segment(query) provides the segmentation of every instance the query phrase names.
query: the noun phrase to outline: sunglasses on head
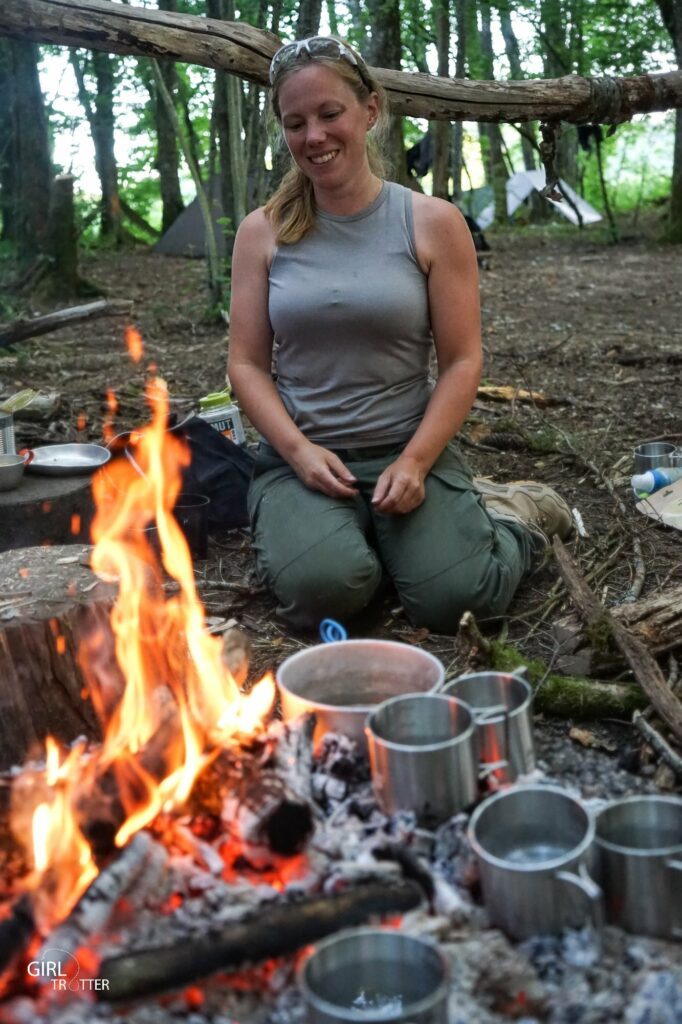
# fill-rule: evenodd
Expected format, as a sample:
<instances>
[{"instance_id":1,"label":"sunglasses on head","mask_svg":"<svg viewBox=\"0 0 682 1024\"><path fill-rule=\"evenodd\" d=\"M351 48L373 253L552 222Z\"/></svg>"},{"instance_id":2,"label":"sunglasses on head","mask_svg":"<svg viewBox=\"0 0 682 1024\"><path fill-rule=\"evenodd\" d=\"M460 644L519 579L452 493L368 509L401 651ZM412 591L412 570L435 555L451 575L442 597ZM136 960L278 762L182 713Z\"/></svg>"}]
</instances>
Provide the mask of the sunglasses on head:
<instances>
[{"instance_id":1,"label":"sunglasses on head","mask_svg":"<svg viewBox=\"0 0 682 1024\"><path fill-rule=\"evenodd\" d=\"M337 39L323 36L313 36L305 39L286 44L279 49L272 58L269 71L269 79L271 86L275 82L277 75L304 54L311 60L321 56L337 60L344 60L355 68L362 82L366 87L370 88L361 62L349 47Z\"/></svg>"}]
</instances>

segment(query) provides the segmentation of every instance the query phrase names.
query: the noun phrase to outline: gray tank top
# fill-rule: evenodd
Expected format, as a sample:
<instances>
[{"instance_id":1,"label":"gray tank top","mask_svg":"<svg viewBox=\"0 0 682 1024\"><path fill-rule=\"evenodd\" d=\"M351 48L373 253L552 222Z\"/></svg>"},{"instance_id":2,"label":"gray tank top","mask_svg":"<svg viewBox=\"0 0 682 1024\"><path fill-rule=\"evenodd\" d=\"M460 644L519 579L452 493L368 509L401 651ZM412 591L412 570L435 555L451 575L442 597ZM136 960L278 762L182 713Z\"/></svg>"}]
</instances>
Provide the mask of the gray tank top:
<instances>
[{"instance_id":1,"label":"gray tank top","mask_svg":"<svg viewBox=\"0 0 682 1024\"><path fill-rule=\"evenodd\" d=\"M348 217L318 211L315 227L298 243L280 246L274 254L269 276L269 313L274 335L278 390L293 421L311 441L330 447L360 447L408 440L418 426L431 393L429 362L433 341L430 326L426 278L419 266L415 253L411 190L386 181L377 199L366 209Z\"/></svg>"}]
</instances>

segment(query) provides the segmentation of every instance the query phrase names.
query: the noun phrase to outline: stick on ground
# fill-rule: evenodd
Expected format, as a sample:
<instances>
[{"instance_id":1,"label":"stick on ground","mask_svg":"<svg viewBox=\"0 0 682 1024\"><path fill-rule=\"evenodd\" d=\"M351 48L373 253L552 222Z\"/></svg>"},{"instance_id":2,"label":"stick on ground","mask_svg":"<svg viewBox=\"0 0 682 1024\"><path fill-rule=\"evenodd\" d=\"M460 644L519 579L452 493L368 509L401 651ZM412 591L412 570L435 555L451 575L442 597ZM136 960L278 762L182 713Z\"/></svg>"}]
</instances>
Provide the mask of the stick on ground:
<instances>
[{"instance_id":1,"label":"stick on ground","mask_svg":"<svg viewBox=\"0 0 682 1024\"><path fill-rule=\"evenodd\" d=\"M635 677L659 715L677 738L682 741L682 703L672 692L666 681L660 668L648 648L625 627L613 617L599 601L584 579L577 565L559 538L554 537L553 546L559 568L574 603L588 625L602 624L624 655Z\"/></svg>"}]
</instances>

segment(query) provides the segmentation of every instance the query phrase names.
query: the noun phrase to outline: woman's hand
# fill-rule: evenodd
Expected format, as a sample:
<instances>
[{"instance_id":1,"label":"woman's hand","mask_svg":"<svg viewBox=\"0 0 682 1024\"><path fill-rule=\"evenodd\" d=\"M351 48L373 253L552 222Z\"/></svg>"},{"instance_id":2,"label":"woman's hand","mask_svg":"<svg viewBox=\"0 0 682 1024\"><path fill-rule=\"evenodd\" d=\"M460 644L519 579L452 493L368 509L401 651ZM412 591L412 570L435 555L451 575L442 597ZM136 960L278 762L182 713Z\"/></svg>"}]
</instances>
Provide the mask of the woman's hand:
<instances>
[{"instance_id":1,"label":"woman's hand","mask_svg":"<svg viewBox=\"0 0 682 1024\"><path fill-rule=\"evenodd\" d=\"M403 453L398 459L387 467L378 479L372 499L372 504L377 511L389 515L406 514L421 505L425 497L424 479L426 475L417 460Z\"/></svg>"},{"instance_id":2,"label":"woman's hand","mask_svg":"<svg viewBox=\"0 0 682 1024\"><path fill-rule=\"evenodd\" d=\"M301 481L310 489L319 491L331 497L349 498L357 496L356 479L334 453L320 446L306 440L288 461Z\"/></svg>"}]
</instances>

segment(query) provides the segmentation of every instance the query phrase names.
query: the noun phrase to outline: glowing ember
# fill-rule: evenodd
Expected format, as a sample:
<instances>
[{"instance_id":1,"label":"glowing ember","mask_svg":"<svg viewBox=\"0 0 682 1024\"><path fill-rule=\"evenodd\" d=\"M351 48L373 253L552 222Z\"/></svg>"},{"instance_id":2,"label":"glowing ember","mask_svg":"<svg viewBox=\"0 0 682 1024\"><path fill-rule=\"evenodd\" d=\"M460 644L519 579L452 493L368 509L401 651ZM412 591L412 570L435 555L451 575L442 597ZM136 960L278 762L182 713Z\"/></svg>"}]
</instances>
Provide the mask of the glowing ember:
<instances>
[{"instance_id":1,"label":"glowing ember","mask_svg":"<svg viewBox=\"0 0 682 1024\"><path fill-rule=\"evenodd\" d=\"M221 640L206 633L203 608L196 593L191 555L172 510L181 488L181 470L190 460L185 445L167 431L168 398L164 383L155 379L148 384L147 398L153 413L151 425L134 435L136 470L125 457L113 461L94 478L93 489L97 511L92 530L94 545L91 562L95 572L118 583L118 597L110 618L118 670L112 670L106 653L111 637L91 637L80 658L92 700L103 723L104 741L101 748L87 757L81 745L62 758L55 742L48 739L46 765L43 773L30 773L32 800L14 800L32 815L29 829L20 815L13 820L17 834L30 832L34 869L26 885L34 891L41 928L63 918L98 872L90 848L79 827L77 809L85 794L93 794L103 778L115 779L117 799L124 811L116 822L116 845L123 845L162 810L169 811L185 802L198 775L220 749L256 732L271 709L275 695L273 678L265 677L245 696L221 659ZM167 597L157 559L149 542L150 526L158 536L164 569L180 585L177 593Z\"/></svg>"}]
</instances>

